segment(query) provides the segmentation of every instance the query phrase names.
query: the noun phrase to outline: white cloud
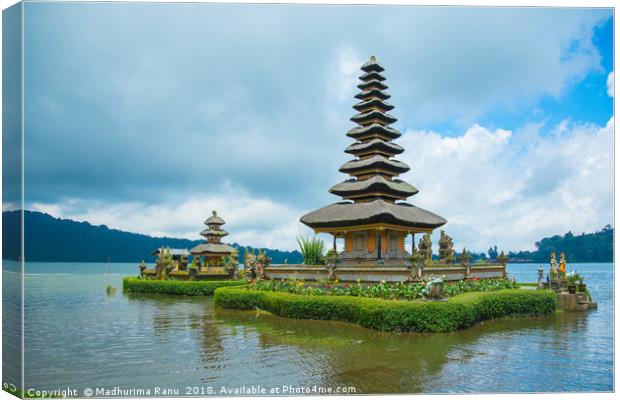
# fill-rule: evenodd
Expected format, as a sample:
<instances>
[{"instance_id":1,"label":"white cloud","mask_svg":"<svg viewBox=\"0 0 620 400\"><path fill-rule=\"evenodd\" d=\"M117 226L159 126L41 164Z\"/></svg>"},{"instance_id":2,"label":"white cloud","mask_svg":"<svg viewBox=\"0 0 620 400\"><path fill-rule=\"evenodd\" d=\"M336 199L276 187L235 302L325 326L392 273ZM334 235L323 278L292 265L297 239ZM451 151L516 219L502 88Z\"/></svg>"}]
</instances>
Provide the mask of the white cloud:
<instances>
[{"instance_id":1,"label":"white cloud","mask_svg":"<svg viewBox=\"0 0 620 400\"><path fill-rule=\"evenodd\" d=\"M224 227L229 233L224 241L259 247L265 247L277 249L296 249L296 236L305 235L308 231L297 221L304 212L266 198L252 198L242 191L230 190L217 195L210 195L193 197L179 203L147 204L137 202L113 204L72 199L59 204L51 204L33 203L29 209L48 213L57 217L89 222L95 225L104 224L111 228L157 236L163 236L193 239L200 239L199 232L204 229L203 221L210 216L212 210L217 210L227 223Z\"/></svg>"},{"instance_id":2,"label":"white cloud","mask_svg":"<svg viewBox=\"0 0 620 400\"><path fill-rule=\"evenodd\" d=\"M366 61L353 49L348 47L336 50L336 62L332 64L331 70L329 74L327 82L328 94L335 97L340 102L346 101L349 104L356 92L358 80L358 76L361 75L360 66Z\"/></svg>"},{"instance_id":3,"label":"white cloud","mask_svg":"<svg viewBox=\"0 0 620 400\"><path fill-rule=\"evenodd\" d=\"M2 211L15 211L20 209L20 208L17 204L10 202L3 202L2 205Z\"/></svg>"},{"instance_id":4,"label":"white cloud","mask_svg":"<svg viewBox=\"0 0 620 400\"><path fill-rule=\"evenodd\" d=\"M514 132L501 129L492 130L478 125L472 126L459 136L447 137L428 131L408 131L397 141L407 149L400 158L413 168L403 178L421 190L410 202L447 218L448 224L444 227L453 238L458 249L465 245L469 250L484 251L496 243L501 249L512 250L532 249L535 241L547 236L564 233L570 230L577 233L594 231L613 221L613 117L606 125L576 124L564 121L548 131L543 131L544 123L529 124ZM159 236L183 237L197 239L204 220L215 208L227 222L228 241L246 245L292 250L297 248L296 237L311 234L310 230L298 222L299 216L309 211L265 197L258 198L231 186L226 186L215 195L194 196L176 204L115 203L111 204L73 199L59 204L33 204L28 208L50 213L55 216L88 221L94 224L105 224L113 228Z\"/></svg>"},{"instance_id":5,"label":"white cloud","mask_svg":"<svg viewBox=\"0 0 620 400\"><path fill-rule=\"evenodd\" d=\"M402 119L408 127L453 119L468 125L491 110L521 110L535 107L537 100L544 96L562 97L570 87L593 71L601 71L599 51L592 42L594 27L609 16L598 12L575 12L571 10L549 10L486 8L451 8L440 10L429 7L418 9L414 15L386 13L379 20L379 40L392 44L379 58L387 68L388 81L407 82L393 87L394 105L410 107L416 111L409 113L399 111L409 119Z\"/></svg>"},{"instance_id":6,"label":"white cloud","mask_svg":"<svg viewBox=\"0 0 620 400\"><path fill-rule=\"evenodd\" d=\"M541 131L542 124L529 125L513 133L500 129L493 131L475 124L459 137L444 137L435 132L409 131L398 141L407 149L402 158L413 168L404 178L419 188L421 192L409 200L413 203L449 219L445 229L454 237L456 245L482 251L495 244L504 249L532 249L535 241L547 236L571 231L579 233L593 231L613 222L613 118L603 127L591 125L575 125L565 121L546 134Z\"/></svg>"},{"instance_id":7,"label":"white cloud","mask_svg":"<svg viewBox=\"0 0 620 400\"><path fill-rule=\"evenodd\" d=\"M614 71L613 71L609 73L607 80L607 93L609 96L613 98L614 96Z\"/></svg>"}]
</instances>

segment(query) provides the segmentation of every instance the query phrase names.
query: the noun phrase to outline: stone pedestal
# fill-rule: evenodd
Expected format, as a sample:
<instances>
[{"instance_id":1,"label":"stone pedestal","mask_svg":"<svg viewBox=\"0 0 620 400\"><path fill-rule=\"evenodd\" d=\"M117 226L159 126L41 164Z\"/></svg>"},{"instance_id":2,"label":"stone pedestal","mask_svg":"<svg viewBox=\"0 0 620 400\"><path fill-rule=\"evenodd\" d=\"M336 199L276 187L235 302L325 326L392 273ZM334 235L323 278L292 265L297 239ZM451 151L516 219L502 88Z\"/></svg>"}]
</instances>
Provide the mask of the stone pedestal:
<instances>
[{"instance_id":1,"label":"stone pedestal","mask_svg":"<svg viewBox=\"0 0 620 400\"><path fill-rule=\"evenodd\" d=\"M567 292L561 292L556 294L557 308L562 310L569 311L586 311L590 309L596 309L597 307L596 303L591 303L588 299L586 293L581 293L571 294Z\"/></svg>"}]
</instances>

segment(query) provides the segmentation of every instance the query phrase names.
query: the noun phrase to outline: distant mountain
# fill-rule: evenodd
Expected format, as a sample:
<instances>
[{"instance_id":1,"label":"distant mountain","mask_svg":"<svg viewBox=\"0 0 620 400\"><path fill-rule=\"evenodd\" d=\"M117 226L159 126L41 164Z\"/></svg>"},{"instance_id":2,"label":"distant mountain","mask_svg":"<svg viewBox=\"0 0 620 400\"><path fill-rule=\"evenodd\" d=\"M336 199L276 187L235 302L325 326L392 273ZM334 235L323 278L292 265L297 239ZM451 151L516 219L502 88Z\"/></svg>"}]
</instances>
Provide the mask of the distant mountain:
<instances>
[{"instance_id":1,"label":"distant mountain","mask_svg":"<svg viewBox=\"0 0 620 400\"><path fill-rule=\"evenodd\" d=\"M110 229L106 225L94 226L89 223L57 218L39 212L25 211L25 258L30 261L71 262L137 262L143 261L152 262L156 259L150 255L155 249L165 246L190 249L203 241L163 237L156 237ZM564 234L545 238L535 243L536 251L512 251L507 254L512 262L524 262L547 263L551 252L565 253L569 263L578 262L613 262L613 228L608 225L598 232L575 235L571 232ZM3 212L3 258L17 260L19 255L20 225L20 213L16 211ZM300 263L304 260L298 251L289 252L272 249L261 249L267 251L274 264L287 263ZM472 253L474 259L495 259L497 250L492 247L488 255L484 253ZM241 261L246 247L233 242L233 246L239 249Z\"/></svg>"},{"instance_id":2,"label":"distant mountain","mask_svg":"<svg viewBox=\"0 0 620 400\"><path fill-rule=\"evenodd\" d=\"M112 229L104 225L94 226L89 223L57 218L44 213L29 211L24 211L25 239L25 259L31 261L68 262L136 262L144 261L153 262L156 257L149 255L156 249L165 246L190 249L203 241L163 237L154 237ZM20 251L20 211L8 211L3 213L3 258L17 261ZM275 263L302 263L302 255L297 251L290 252L271 249L264 249ZM239 260L243 259L245 247L234 243L231 245L239 249Z\"/></svg>"},{"instance_id":3,"label":"distant mountain","mask_svg":"<svg viewBox=\"0 0 620 400\"><path fill-rule=\"evenodd\" d=\"M613 242L614 230L609 224L599 231L592 233L583 233L579 235L575 235L570 231L563 235L557 235L545 238L535 244L537 250L533 251L510 252L508 255L510 259L516 259L539 263L549 263L551 252L556 252L558 260L561 252L565 253L567 262L571 263L584 262L613 262Z\"/></svg>"}]
</instances>

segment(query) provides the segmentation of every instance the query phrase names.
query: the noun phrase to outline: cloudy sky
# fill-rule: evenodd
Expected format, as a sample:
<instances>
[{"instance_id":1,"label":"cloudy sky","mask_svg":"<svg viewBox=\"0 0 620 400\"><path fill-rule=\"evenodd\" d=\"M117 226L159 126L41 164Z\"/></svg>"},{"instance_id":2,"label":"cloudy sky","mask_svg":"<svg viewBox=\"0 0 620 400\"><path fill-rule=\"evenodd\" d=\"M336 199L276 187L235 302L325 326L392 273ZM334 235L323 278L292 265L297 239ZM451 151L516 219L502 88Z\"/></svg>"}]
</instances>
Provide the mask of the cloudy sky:
<instances>
[{"instance_id":1,"label":"cloudy sky","mask_svg":"<svg viewBox=\"0 0 620 400\"><path fill-rule=\"evenodd\" d=\"M481 251L496 243L501 249L532 249L536 240L555 233L594 231L613 221L613 109L612 10L599 9L497 8L197 4L25 3L25 156L26 208L134 232L197 238L205 217L215 208L227 220L230 242L284 249L296 248L295 237L311 232L297 221L302 214L340 200L326 191L345 178L337 168L351 157L342 152L351 141L344 134L350 128L359 67L373 53L384 66L398 128L405 134L397 141L407 150L400 158L413 168L403 177L421 190L409 202L444 216L457 246Z\"/></svg>"}]
</instances>

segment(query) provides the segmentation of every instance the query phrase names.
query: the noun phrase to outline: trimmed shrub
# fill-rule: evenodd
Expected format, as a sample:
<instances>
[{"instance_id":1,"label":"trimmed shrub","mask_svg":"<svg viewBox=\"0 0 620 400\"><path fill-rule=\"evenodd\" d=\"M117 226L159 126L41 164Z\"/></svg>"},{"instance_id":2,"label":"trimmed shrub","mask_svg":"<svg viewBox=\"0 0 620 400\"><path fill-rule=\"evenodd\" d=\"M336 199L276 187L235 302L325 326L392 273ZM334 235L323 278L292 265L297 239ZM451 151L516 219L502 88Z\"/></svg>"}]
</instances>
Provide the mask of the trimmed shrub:
<instances>
[{"instance_id":1,"label":"trimmed shrub","mask_svg":"<svg viewBox=\"0 0 620 400\"><path fill-rule=\"evenodd\" d=\"M191 296L200 295L212 295L217 288L231 286L237 286L244 285L246 281L191 281L169 280L155 280L143 279L132 277L123 277L123 291L129 293L169 294L172 295L187 295Z\"/></svg>"},{"instance_id":2,"label":"trimmed shrub","mask_svg":"<svg viewBox=\"0 0 620 400\"><path fill-rule=\"evenodd\" d=\"M444 302L410 301L390 300L345 296L326 296L298 295L288 293L250 290L246 287L220 288L215 291L215 304L220 307L244 310L258 308L283 317L304 319L335 320L355 323L368 328L387 331L432 332L446 332L469 327L478 321L511 316L535 316L553 313L556 305L555 293L551 291L541 291L510 289L491 292L475 292L458 295Z\"/></svg>"}]
</instances>

